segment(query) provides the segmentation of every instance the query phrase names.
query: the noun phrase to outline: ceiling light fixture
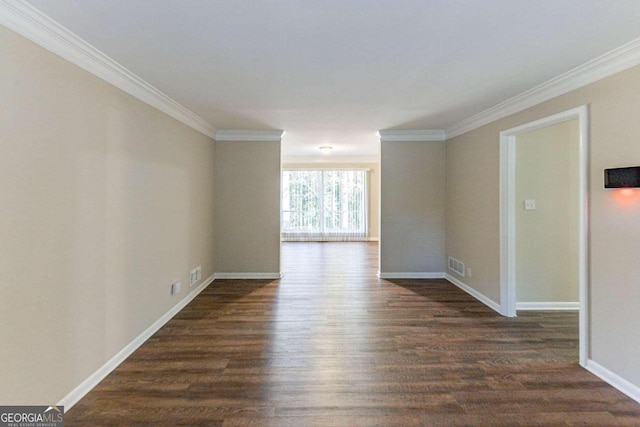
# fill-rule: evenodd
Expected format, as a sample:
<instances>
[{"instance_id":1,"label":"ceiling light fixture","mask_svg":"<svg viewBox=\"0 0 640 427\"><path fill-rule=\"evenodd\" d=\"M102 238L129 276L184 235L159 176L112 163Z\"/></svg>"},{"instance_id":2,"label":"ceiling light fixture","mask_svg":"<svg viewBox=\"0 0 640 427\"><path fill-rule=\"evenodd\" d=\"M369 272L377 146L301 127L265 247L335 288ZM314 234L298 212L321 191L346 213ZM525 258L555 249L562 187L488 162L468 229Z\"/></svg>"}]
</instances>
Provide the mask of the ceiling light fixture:
<instances>
[{"instance_id":1,"label":"ceiling light fixture","mask_svg":"<svg viewBox=\"0 0 640 427\"><path fill-rule=\"evenodd\" d=\"M332 147L330 146L322 146L318 148L320 150L322 154L326 155L331 153Z\"/></svg>"}]
</instances>

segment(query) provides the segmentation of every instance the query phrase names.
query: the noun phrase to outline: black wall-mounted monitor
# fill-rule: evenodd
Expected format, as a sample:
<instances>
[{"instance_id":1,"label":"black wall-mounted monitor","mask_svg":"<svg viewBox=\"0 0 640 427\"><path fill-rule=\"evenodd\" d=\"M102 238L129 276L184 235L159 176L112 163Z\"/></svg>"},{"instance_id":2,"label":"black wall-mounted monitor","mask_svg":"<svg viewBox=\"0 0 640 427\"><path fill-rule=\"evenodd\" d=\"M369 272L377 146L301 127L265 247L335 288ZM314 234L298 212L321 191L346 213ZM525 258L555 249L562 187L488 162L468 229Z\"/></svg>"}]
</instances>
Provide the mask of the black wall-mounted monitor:
<instances>
[{"instance_id":1,"label":"black wall-mounted monitor","mask_svg":"<svg viewBox=\"0 0 640 427\"><path fill-rule=\"evenodd\" d=\"M634 167L629 167L605 169L604 172L604 188L629 188L640 187L640 166L636 166Z\"/></svg>"}]
</instances>

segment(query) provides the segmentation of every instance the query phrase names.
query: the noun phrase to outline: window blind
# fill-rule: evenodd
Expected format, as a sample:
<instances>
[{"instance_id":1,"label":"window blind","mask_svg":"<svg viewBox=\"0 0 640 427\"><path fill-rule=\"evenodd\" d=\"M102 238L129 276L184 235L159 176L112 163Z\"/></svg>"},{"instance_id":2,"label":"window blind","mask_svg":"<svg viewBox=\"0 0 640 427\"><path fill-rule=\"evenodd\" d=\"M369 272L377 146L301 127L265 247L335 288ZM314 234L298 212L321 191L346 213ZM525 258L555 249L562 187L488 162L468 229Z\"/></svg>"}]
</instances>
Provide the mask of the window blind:
<instances>
[{"instance_id":1,"label":"window blind","mask_svg":"<svg viewBox=\"0 0 640 427\"><path fill-rule=\"evenodd\" d=\"M282 205L282 221L281 229L283 241L337 241L366 240L368 232L368 174L366 170L284 170L283 174Z\"/></svg>"}]
</instances>

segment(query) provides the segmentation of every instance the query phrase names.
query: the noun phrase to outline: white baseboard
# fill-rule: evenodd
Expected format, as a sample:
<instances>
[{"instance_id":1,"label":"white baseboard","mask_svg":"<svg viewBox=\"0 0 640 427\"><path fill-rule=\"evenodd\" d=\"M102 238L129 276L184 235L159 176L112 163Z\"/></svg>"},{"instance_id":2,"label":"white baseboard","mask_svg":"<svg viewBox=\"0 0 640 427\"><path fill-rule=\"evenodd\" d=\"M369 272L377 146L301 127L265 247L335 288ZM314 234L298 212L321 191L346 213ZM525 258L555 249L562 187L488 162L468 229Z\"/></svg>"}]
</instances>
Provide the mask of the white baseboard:
<instances>
[{"instance_id":1,"label":"white baseboard","mask_svg":"<svg viewBox=\"0 0 640 427\"><path fill-rule=\"evenodd\" d=\"M516 302L516 310L529 310L533 311L536 310L572 310L578 311L580 308L580 302Z\"/></svg>"},{"instance_id":2,"label":"white baseboard","mask_svg":"<svg viewBox=\"0 0 640 427\"><path fill-rule=\"evenodd\" d=\"M266 279L273 280L282 278L282 274L278 272L279 273L251 273L243 272L245 273L237 272L233 272L229 273L215 273L214 275L215 279L222 280L238 279L249 280L253 280Z\"/></svg>"},{"instance_id":3,"label":"white baseboard","mask_svg":"<svg viewBox=\"0 0 640 427\"><path fill-rule=\"evenodd\" d=\"M82 398L96 386L109 374L115 369L147 340L179 312L201 292L214 281L214 274L201 283L184 298L127 345L108 361L63 398L57 405L64 406L66 412L70 409Z\"/></svg>"},{"instance_id":4,"label":"white baseboard","mask_svg":"<svg viewBox=\"0 0 640 427\"><path fill-rule=\"evenodd\" d=\"M301 240L293 238L281 238L281 243L347 243L370 242L379 242L379 237L364 237L362 238L352 239L348 240L334 239L328 238L330 239L324 239L320 238L307 240Z\"/></svg>"},{"instance_id":5,"label":"white baseboard","mask_svg":"<svg viewBox=\"0 0 640 427\"><path fill-rule=\"evenodd\" d=\"M500 305L488 297L476 290L467 285L461 281L450 275L446 273L446 279L487 306L502 315L503 314L500 309Z\"/></svg>"},{"instance_id":6,"label":"white baseboard","mask_svg":"<svg viewBox=\"0 0 640 427\"><path fill-rule=\"evenodd\" d=\"M445 272L383 272L377 271L377 277L383 279L441 279L445 278Z\"/></svg>"},{"instance_id":7,"label":"white baseboard","mask_svg":"<svg viewBox=\"0 0 640 427\"><path fill-rule=\"evenodd\" d=\"M640 403L640 387L633 384L594 361L590 359L588 359L584 368L586 369L601 379L617 389L632 399L639 403Z\"/></svg>"}]
</instances>

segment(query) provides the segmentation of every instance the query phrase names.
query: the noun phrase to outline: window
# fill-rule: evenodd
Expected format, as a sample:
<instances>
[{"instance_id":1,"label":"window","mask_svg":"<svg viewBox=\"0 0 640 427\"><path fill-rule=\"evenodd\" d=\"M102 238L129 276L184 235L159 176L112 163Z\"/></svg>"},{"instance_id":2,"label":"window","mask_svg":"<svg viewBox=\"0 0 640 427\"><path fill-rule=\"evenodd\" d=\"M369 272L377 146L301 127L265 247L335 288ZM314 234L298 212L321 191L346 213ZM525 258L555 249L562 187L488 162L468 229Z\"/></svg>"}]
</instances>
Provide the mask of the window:
<instances>
[{"instance_id":1,"label":"window","mask_svg":"<svg viewBox=\"0 0 640 427\"><path fill-rule=\"evenodd\" d=\"M366 170L287 170L283 172L282 211L282 239L286 241L360 240L366 239L368 228L367 221L368 191Z\"/></svg>"}]
</instances>

